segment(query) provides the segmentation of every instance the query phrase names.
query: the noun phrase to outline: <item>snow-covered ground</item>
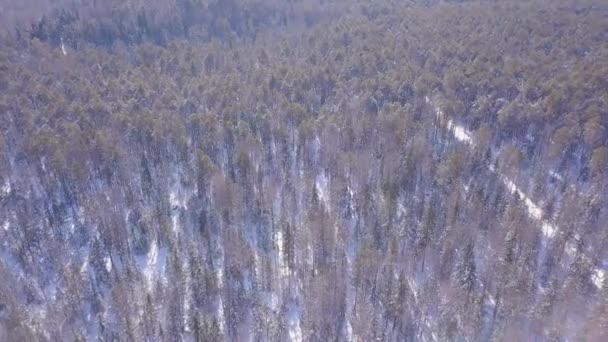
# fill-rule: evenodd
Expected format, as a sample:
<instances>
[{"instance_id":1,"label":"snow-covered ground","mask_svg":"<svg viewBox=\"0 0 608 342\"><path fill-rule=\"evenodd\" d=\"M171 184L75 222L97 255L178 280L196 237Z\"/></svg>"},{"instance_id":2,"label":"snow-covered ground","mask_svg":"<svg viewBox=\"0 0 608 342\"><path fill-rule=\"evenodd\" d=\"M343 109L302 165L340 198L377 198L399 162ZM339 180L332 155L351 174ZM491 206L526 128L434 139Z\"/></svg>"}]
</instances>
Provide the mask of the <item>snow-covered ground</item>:
<instances>
[{"instance_id":1,"label":"snow-covered ground","mask_svg":"<svg viewBox=\"0 0 608 342\"><path fill-rule=\"evenodd\" d=\"M301 324L300 309L298 305L292 304L289 308L288 315L288 319L289 329L288 327L290 341L298 342L303 341L302 331Z\"/></svg>"},{"instance_id":2,"label":"snow-covered ground","mask_svg":"<svg viewBox=\"0 0 608 342\"><path fill-rule=\"evenodd\" d=\"M286 259L285 261L285 256L283 232L280 229L276 231L274 240L275 244L275 250L277 251L277 255L279 278L280 288L282 289L286 287L286 282L289 276L289 269Z\"/></svg>"},{"instance_id":3,"label":"snow-covered ground","mask_svg":"<svg viewBox=\"0 0 608 342\"><path fill-rule=\"evenodd\" d=\"M166 248L159 248L157 241L153 241L147 254L138 258L137 261L138 268L142 274L144 278L148 292L153 292L153 286L159 277L164 277L167 257L167 252ZM106 261L106 268L111 270L111 262L109 267Z\"/></svg>"},{"instance_id":4,"label":"snow-covered ground","mask_svg":"<svg viewBox=\"0 0 608 342\"><path fill-rule=\"evenodd\" d=\"M4 183L0 189L0 198L4 197L9 195L12 189L12 187L10 182L7 178Z\"/></svg>"},{"instance_id":5,"label":"snow-covered ground","mask_svg":"<svg viewBox=\"0 0 608 342\"><path fill-rule=\"evenodd\" d=\"M492 173L496 173L511 194L517 194L524 204L528 215L535 220L539 221L541 231L546 239L551 239L555 237L559 230L557 226L548 220L543 218L544 214L543 209L537 204L507 176L499 172L491 163L488 168ZM437 116L441 123L445 123L447 129L453 136L457 140L464 143L472 148L476 145L472 134L464 127L455 123L452 119L448 118L439 106L433 104L429 97L424 98L428 104L434 107ZM596 287L602 288L605 275L605 271L600 268L594 267L592 271L592 280ZM551 176L560 180L564 179L553 171L551 171ZM567 254L572 255L576 252L572 249L566 249Z\"/></svg>"},{"instance_id":6,"label":"snow-covered ground","mask_svg":"<svg viewBox=\"0 0 608 342\"><path fill-rule=\"evenodd\" d=\"M351 223L350 228L351 232L349 235L349 240L346 245L345 255L347 264L346 271L346 310L345 314L346 320L346 337L348 341L353 341L353 329L351 321L353 317L354 303L354 298L355 294L353 270L354 266L354 256L355 258L357 248L354 239L353 225ZM353 205L350 202L349 205Z\"/></svg>"},{"instance_id":7,"label":"snow-covered ground","mask_svg":"<svg viewBox=\"0 0 608 342\"><path fill-rule=\"evenodd\" d=\"M316 178L316 185L318 192L319 198L327 209L329 211L331 211L330 202L330 195L329 183L330 181L325 172L321 172Z\"/></svg>"},{"instance_id":8,"label":"snow-covered ground","mask_svg":"<svg viewBox=\"0 0 608 342\"><path fill-rule=\"evenodd\" d=\"M67 53L63 38L62 36L60 40L61 42L61 50L63 55L67 55Z\"/></svg>"}]
</instances>

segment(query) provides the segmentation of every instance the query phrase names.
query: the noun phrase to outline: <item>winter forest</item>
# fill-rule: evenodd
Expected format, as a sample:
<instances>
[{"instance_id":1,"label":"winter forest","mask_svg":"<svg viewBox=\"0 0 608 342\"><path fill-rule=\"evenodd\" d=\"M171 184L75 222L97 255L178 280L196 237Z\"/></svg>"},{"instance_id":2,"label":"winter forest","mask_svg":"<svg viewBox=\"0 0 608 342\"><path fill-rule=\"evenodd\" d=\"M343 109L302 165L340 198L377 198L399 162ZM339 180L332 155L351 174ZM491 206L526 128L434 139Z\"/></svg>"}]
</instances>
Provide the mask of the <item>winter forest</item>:
<instances>
[{"instance_id":1,"label":"winter forest","mask_svg":"<svg viewBox=\"0 0 608 342\"><path fill-rule=\"evenodd\" d=\"M608 1L600 0L61 0L0 0L0 341L608 341Z\"/></svg>"}]
</instances>

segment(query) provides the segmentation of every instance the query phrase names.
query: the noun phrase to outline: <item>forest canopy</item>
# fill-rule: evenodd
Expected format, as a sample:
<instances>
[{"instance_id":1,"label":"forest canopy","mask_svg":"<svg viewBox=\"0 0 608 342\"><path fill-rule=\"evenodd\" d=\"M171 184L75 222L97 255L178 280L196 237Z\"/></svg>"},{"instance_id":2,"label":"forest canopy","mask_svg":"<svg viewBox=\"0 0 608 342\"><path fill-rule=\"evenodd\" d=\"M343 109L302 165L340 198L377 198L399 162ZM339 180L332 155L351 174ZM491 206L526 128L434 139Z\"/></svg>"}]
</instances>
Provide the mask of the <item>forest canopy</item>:
<instances>
[{"instance_id":1,"label":"forest canopy","mask_svg":"<svg viewBox=\"0 0 608 342\"><path fill-rule=\"evenodd\" d=\"M472 339L585 338L598 341L608 337L608 287L595 275L608 261L608 77L608 3L599 0L513 1L378 1L280 0L62 1L0 1L0 223L0 278L0 336L10 340L99 338L124 340L163 339L171 335L210 341L254 336L262 340L339 340L350 334L362 340Z\"/></svg>"}]
</instances>

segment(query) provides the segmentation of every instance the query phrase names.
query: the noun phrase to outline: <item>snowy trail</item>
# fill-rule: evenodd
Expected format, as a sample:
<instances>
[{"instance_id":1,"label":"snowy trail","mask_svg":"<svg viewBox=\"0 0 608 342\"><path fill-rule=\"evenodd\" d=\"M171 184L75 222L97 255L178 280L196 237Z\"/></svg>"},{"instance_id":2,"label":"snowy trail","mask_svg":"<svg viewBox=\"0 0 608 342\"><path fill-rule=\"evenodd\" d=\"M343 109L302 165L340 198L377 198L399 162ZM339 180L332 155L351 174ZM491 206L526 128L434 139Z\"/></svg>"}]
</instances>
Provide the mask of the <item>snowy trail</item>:
<instances>
[{"instance_id":1,"label":"snowy trail","mask_svg":"<svg viewBox=\"0 0 608 342\"><path fill-rule=\"evenodd\" d=\"M529 216L535 220L539 221L543 235L548 239L554 238L559 230L557 226L548 220L543 218L544 213L541 207L537 204L509 178L496 170L494 166L490 164L488 168L491 172L497 174L511 194L517 194L523 201ZM466 128L454 123L452 119L447 118L444 112L438 106L434 105L428 97L424 98L428 104L434 107L437 116L442 123L446 121L446 126L448 130L453 136L457 140L464 143L472 148L476 145L471 134ZM592 270L592 281L597 288L602 288L604 279L606 275L604 270L595 266ZM575 253L575 249L567 248L566 253L572 257Z\"/></svg>"},{"instance_id":2,"label":"snowy trail","mask_svg":"<svg viewBox=\"0 0 608 342\"><path fill-rule=\"evenodd\" d=\"M346 311L345 315L346 319L346 333L347 341L352 341L354 340L352 323L351 322L353 315L355 296L354 279L353 273L354 257L356 254L356 247L352 232L353 230L351 226L351 232L349 240L347 244L347 249L345 253L347 265L346 272Z\"/></svg>"}]
</instances>

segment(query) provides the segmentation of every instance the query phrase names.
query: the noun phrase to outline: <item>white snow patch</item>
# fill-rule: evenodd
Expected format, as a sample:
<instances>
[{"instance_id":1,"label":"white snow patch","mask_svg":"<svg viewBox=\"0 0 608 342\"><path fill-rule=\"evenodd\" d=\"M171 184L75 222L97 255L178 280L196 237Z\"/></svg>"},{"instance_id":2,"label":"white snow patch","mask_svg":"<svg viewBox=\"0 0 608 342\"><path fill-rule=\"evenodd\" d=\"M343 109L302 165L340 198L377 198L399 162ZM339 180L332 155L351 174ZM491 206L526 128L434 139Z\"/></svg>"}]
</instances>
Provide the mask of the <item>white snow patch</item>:
<instances>
[{"instance_id":1,"label":"white snow patch","mask_svg":"<svg viewBox=\"0 0 608 342\"><path fill-rule=\"evenodd\" d=\"M347 320L347 341L354 341L353 330L350 320Z\"/></svg>"},{"instance_id":2,"label":"white snow patch","mask_svg":"<svg viewBox=\"0 0 608 342\"><path fill-rule=\"evenodd\" d=\"M419 301L418 300L417 296L418 288L415 279L408 278L408 284L414 296L415 302Z\"/></svg>"},{"instance_id":3,"label":"white snow patch","mask_svg":"<svg viewBox=\"0 0 608 342\"><path fill-rule=\"evenodd\" d=\"M176 185L171 188L169 195L169 202L172 208L176 208L175 207L187 209L186 196L184 196L182 189L177 185Z\"/></svg>"},{"instance_id":4,"label":"white snow patch","mask_svg":"<svg viewBox=\"0 0 608 342\"><path fill-rule=\"evenodd\" d=\"M72 217L70 217L69 222L70 220L69 224L69 228L70 234L72 234L73 235L75 231L75 223Z\"/></svg>"},{"instance_id":5,"label":"white snow patch","mask_svg":"<svg viewBox=\"0 0 608 342\"><path fill-rule=\"evenodd\" d=\"M167 252L166 248L159 248L157 240L151 244L150 249L145 257L139 257L137 261L138 267L141 273L143 274L147 290L152 291L155 282L159 277L164 276L167 256ZM108 268L108 260L106 260L106 268ZM111 261L109 264L111 270Z\"/></svg>"},{"instance_id":6,"label":"white snow patch","mask_svg":"<svg viewBox=\"0 0 608 342\"><path fill-rule=\"evenodd\" d=\"M541 221L541 230L544 236L548 238L553 238L558 228L552 223L547 220L542 219L544 212L542 208L535 203L520 189L516 186L514 182L505 176L500 174L501 179L508 189L512 194L516 194L522 199L528 213L530 217L536 220ZM490 169L493 170L494 168Z\"/></svg>"},{"instance_id":7,"label":"white snow patch","mask_svg":"<svg viewBox=\"0 0 608 342\"><path fill-rule=\"evenodd\" d=\"M551 238L555 236L556 228L554 225L545 220L543 222L541 227L543 235L544 235L549 238Z\"/></svg>"},{"instance_id":8,"label":"white snow patch","mask_svg":"<svg viewBox=\"0 0 608 342\"><path fill-rule=\"evenodd\" d=\"M596 287L598 287L600 290L603 286L603 285L605 277L605 271L601 269L597 268L593 269L592 280Z\"/></svg>"},{"instance_id":9,"label":"white snow patch","mask_svg":"<svg viewBox=\"0 0 608 342\"><path fill-rule=\"evenodd\" d=\"M314 156L313 160L318 163L320 159L321 145L320 137L316 136L313 143L313 156Z\"/></svg>"},{"instance_id":10,"label":"white snow patch","mask_svg":"<svg viewBox=\"0 0 608 342\"><path fill-rule=\"evenodd\" d=\"M442 110L436 105L435 110L437 115L441 122L447 121L446 125L447 129L451 132L456 139L462 142L464 142L472 146L475 145L473 141L471 133L466 129L462 126L455 124L452 119L447 118ZM426 102L430 104L430 100L427 95L425 98Z\"/></svg>"},{"instance_id":11,"label":"white snow patch","mask_svg":"<svg viewBox=\"0 0 608 342\"><path fill-rule=\"evenodd\" d=\"M191 196L191 192L187 191L180 185L179 181L176 181L169 191L169 202L171 209L171 215L172 229L176 236L179 234L179 209L186 210L188 209L188 201Z\"/></svg>"},{"instance_id":12,"label":"white snow patch","mask_svg":"<svg viewBox=\"0 0 608 342\"><path fill-rule=\"evenodd\" d=\"M302 332L300 321L301 321L300 316L300 311L297 305L293 305L290 307L288 320L289 322L289 336L291 341L296 341L298 342L303 341Z\"/></svg>"},{"instance_id":13,"label":"white snow patch","mask_svg":"<svg viewBox=\"0 0 608 342\"><path fill-rule=\"evenodd\" d=\"M570 241L569 240L566 244L566 252L568 256L574 256L576 252L576 246L574 242Z\"/></svg>"},{"instance_id":14,"label":"white snow patch","mask_svg":"<svg viewBox=\"0 0 608 342\"><path fill-rule=\"evenodd\" d=\"M61 48L63 55L67 55L67 53L63 39L63 37L60 38L61 44Z\"/></svg>"},{"instance_id":15,"label":"white snow patch","mask_svg":"<svg viewBox=\"0 0 608 342\"><path fill-rule=\"evenodd\" d=\"M397 211L399 216L403 216L407 214L407 209L405 205L402 203L405 201L399 201L397 205L398 205Z\"/></svg>"},{"instance_id":16,"label":"white snow patch","mask_svg":"<svg viewBox=\"0 0 608 342\"><path fill-rule=\"evenodd\" d=\"M275 312L279 310L279 299L276 293L272 292L266 292L266 294L264 297L267 306L273 310Z\"/></svg>"},{"instance_id":17,"label":"white snow patch","mask_svg":"<svg viewBox=\"0 0 608 342\"><path fill-rule=\"evenodd\" d=\"M522 191L515 185L515 183L505 176L501 175L502 182L506 185L508 190L513 194L517 193L518 196L523 199L525 205L530 216L536 220L540 220L543 214L543 210L537 205Z\"/></svg>"},{"instance_id":18,"label":"white snow patch","mask_svg":"<svg viewBox=\"0 0 608 342\"><path fill-rule=\"evenodd\" d=\"M453 134L456 139L462 142L464 142L470 145L474 145L471 135L466 129L461 126L454 124L452 120L448 120L447 127Z\"/></svg>"},{"instance_id":19,"label":"white snow patch","mask_svg":"<svg viewBox=\"0 0 608 342\"><path fill-rule=\"evenodd\" d=\"M84 274L85 273L87 272L89 264L89 259L88 254L84 261L80 269L80 273Z\"/></svg>"},{"instance_id":20,"label":"white snow patch","mask_svg":"<svg viewBox=\"0 0 608 342\"><path fill-rule=\"evenodd\" d=\"M215 247L214 256L212 262L219 289L223 289L225 280L224 277L224 252L223 245L222 241L219 239L215 241ZM217 312L220 331L224 334L225 330L225 317L222 296L219 296L218 308L218 312Z\"/></svg>"},{"instance_id":21,"label":"white snow patch","mask_svg":"<svg viewBox=\"0 0 608 342\"><path fill-rule=\"evenodd\" d=\"M494 296L490 295L488 295L488 302L489 302L491 306L495 306L496 304L496 302Z\"/></svg>"},{"instance_id":22,"label":"white snow patch","mask_svg":"<svg viewBox=\"0 0 608 342\"><path fill-rule=\"evenodd\" d=\"M54 282L50 282L44 289L45 296L53 301L57 300L56 299L57 293L57 284Z\"/></svg>"},{"instance_id":23,"label":"white snow patch","mask_svg":"<svg viewBox=\"0 0 608 342\"><path fill-rule=\"evenodd\" d=\"M558 229L554 224L547 220L543 220L544 211L540 206L533 202L531 198L528 195L515 185L515 183L507 177L501 174L498 174L501 180L506 186L509 191L513 194L517 194L522 200L530 217L536 220L541 221L541 230L544 236L548 238L553 238ZM491 164L487 167L492 173L497 173L495 166Z\"/></svg>"},{"instance_id":24,"label":"white snow patch","mask_svg":"<svg viewBox=\"0 0 608 342\"><path fill-rule=\"evenodd\" d=\"M225 332L225 323L224 310L222 297L220 295L219 299L218 312L218 319L220 332L222 333L222 336Z\"/></svg>"},{"instance_id":25,"label":"white snow patch","mask_svg":"<svg viewBox=\"0 0 608 342\"><path fill-rule=\"evenodd\" d=\"M79 206L76 213L76 217L78 221L80 224L84 224L85 222L85 212L83 207L81 206Z\"/></svg>"},{"instance_id":26,"label":"white snow patch","mask_svg":"<svg viewBox=\"0 0 608 342\"><path fill-rule=\"evenodd\" d=\"M556 172L557 171L551 170L550 172L550 176L560 181L563 181L564 180L563 176Z\"/></svg>"},{"instance_id":27,"label":"white snow patch","mask_svg":"<svg viewBox=\"0 0 608 342\"><path fill-rule=\"evenodd\" d=\"M259 255L258 248L255 248L253 249L254 253L254 269L255 279L257 282L262 275L262 266L261 261Z\"/></svg>"},{"instance_id":28,"label":"white snow patch","mask_svg":"<svg viewBox=\"0 0 608 342\"><path fill-rule=\"evenodd\" d=\"M171 214L172 230L177 236L178 232L178 228L179 224L178 223L179 215L177 211L173 210Z\"/></svg>"},{"instance_id":29,"label":"white snow patch","mask_svg":"<svg viewBox=\"0 0 608 342\"><path fill-rule=\"evenodd\" d=\"M347 249L345 252L345 257L347 262L347 266L346 271L347 272L346 279L346 331L347 341L354 341L353 330L351 320L353 315L354 305L354 301L355 291L353 281L353 258L356 253L355 248L354 241L350 240L347 245Z\"/></svg>"},{"instance_id":30,"label":"white snow patch","mask_svg":"<svg viewBox=\"0 0 608 342\"><path fill-rule=\"evenodd\" d=\"M285 255L284 248L283 233L280 229L275 234L275 248L277 251L277 255L279 275L279 280L282 285L285 280L289 275L289 269L286 261L284 255Z\"/></svg>"},{"instance_id":31,"label":"white snow patch","mask_svg":"<svg viewBox=\"0 0 608 342\"><path fill-rule=\"evenodd\" d=\"M109 256L107 256L104 258L104 262L105 266L107 272L111 272L112 268L112 264L111 259Z\"/></svg>"},{"instance_id":32,"label":"white snow patch","mask_svg":"<svg viewBox=\"0 0 608 342\"><path fill-rule=\"evenodd\" d=\"M9 221L7 220L5 220L2 226L2 228L4 231L8 231L9 229Z\"/></svg>"},{"instance_id":33,"label":"white snow patch","mask_svg":"<svg viewBox=\"0 0 608 342\"><path fill-rule=\"evenodd\" d=\"M325 173L325 172L320 173L316 178L316 186L318 190L319 197L325 206L329 211L330 205L329 184L329 180Z\"/></svg>"},{"instance_id":34,"label":"white snow patch","mask_svg":"<svg viewBox=\"0 0 608 342\"><path fill-rule=\"evenodd\" d=\"M12 189L12 187L10 181L7 179L3 185L0 189L0 197L4 197L9 195Z\"/></svg>"},{"instance_id":35,"label":"white snow patch","mask_svg":"<svg viewBox=\"0 0 608 342\"><path fill-rule=\"evenodd\" d=\"M306 263L309 268L312 269L314 264L314 253L313 251L312 244L308 243L310 244L307 244L306 255Z\"/></svg>"}]
</instances>

